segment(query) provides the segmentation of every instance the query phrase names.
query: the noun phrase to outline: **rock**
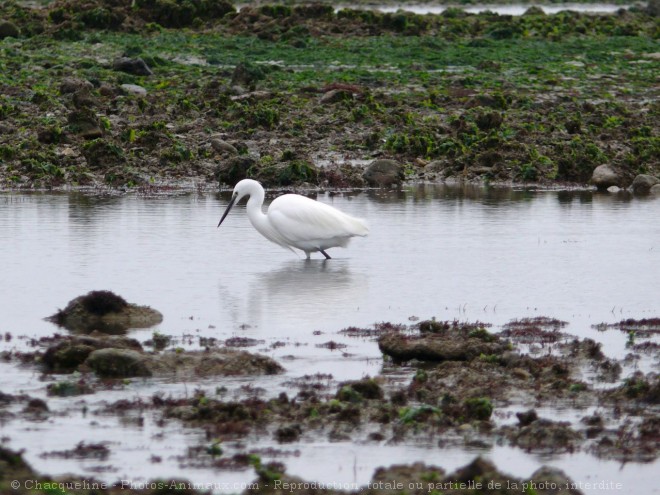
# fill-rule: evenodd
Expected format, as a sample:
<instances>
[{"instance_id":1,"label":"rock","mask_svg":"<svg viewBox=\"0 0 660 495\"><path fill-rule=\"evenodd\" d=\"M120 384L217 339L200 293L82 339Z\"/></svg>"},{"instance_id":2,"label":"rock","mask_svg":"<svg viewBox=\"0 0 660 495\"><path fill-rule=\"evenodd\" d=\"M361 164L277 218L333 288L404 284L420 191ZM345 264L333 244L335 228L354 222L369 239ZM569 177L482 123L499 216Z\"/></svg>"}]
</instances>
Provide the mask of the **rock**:
<instances>
[{"instance_id":1,"label":"rock","mask_svg":"<svg viewBox=\"0 0 660 495\"><path fill-rule=\"evenodd\" d=\"M374 379L366 378L361 380L346 382L342 383L336 395L337 399L344 402L359 402L364 399L375 399L379 400L383 398L383 391L379 384Z\"/></svg>"},{"instance_id":2,"label":"rock","mask_svg":"<svg viewBox=\"0 0 660 495\"><path fill-rule=\"evenodd\" d=\"M167 352L151 356L148 365L151 372L155 375L170 375L174 373L178 379L188 380L200 377L223 376L253 376L279 374L285 369L271 358L263 355L230 349L220 349L211 352L207 351Z\"/></svg>"},{"instance_id":3,"label":"rock","mask_svg":"<svg viewBox=\"0 0 660 495\"><path fill-rule=\"evenodd\" d=\"M103 139L97 139L83 148L83 154L89 168L93 170L106 170L110 167L121 166L125 161L125 156L122 149L110 141Z\"/></svg>"},{"instance_id":4,"label":"rock","mask_svg":"<svg viewBox=\"0 0 660 495\"><path fill-rule=\"evenodd\" d=\"M256 83L260 80L264 79L266 75L265 69L259 66L249 63L239 63L235 68L233 72L230 84L232 87L237 86L252 90L256 87Z\"/></svg>"},{"instance_id":5,"label":"rock","mask_svg":"<svg viewBox=\"0 0 660 495\"><path fill-rule=\"evenodd\" d=\"M493 111L488 112L484 112L480 113L476 116L475 122L480 130L485 131L492 129L499 129L504 121L503 117L501 113Z\"/></svg>"},{"instance_id":6,"label":"rock","mask_svg":"<svg viewBox=\"0 0 660 495\"><path fill-rule=\"evenodd\" d=\"M452 333L445 335L432 334L422 338L413 338L392 332L386 334L379 338L378 343L380 350L391 357L396 361L408 361L413 359L438 362L447 361L469 361L482 355L502 354L507 349L507 345L497 339L490 342L478 337L466 337L462 338Z\"/></svg>"},{"instance_id":7,"label":"rock","mask_svg":"<svg viewBox=\"0 0 660 495\"><path fill-rule=\"evenodd\" d=\"M344 101L349 101L353 100L353 94L348 91L340 89L335 89L328 91L320 98L319 103L324 104L329 104Z\"/></svg>"},{"instance_id":8,"label":"rock","mask_svg":"<svg viewBox=\"0 0 660 495\"><path fill-rule=\"evenodd\" d=\"M646 9L648 14L651 16L656 17L660 16L660 0L649 0L648 4Z\"/></svg>"},{"instance_id":9,"label":"rock","mask_svg":"<svg viewBox=\"0 0 660 495\"><path fill-rule=\"evenodd\" d=\"M656 184L652 186L649 192L651 194L660 196L660 184Z\"/></svg>"},{"instance_id":10,"label":"rock","mask_svg":"<svg viewBox=\"0 0 660 495\"><path fill-rule=\"evenodd\" d=\"M110 334L120 334L131 328L147 328L162 322L162 314L152 308L128 303L122 298L109 291L92 291L85 295L76 298L69 302L65 309L58 312L47 319L72 331L88 333L95 330Z\"/></svg>"},{"instance_id":11,"label":"rock","mask_svg":"<svg viewBox=\"0 0 660 495\"><path fill-rule=\"evenodd\" d=\"M509 438L512 444L529 451L550 453L567 452L571 452L575 447L575 443L582 439L581 434L572 429L569 422L556 422L544 419L538 419L527 425L519 428L511 432Z\"/></svg>"},{"instance_id":12,"label":"rock","mask_svg":"<svg viewBox=\"0 0 660 495\"><path fill-rule=\"evenodd\" d=\"M100 95L106 97L111 97L115 96L118 92L116 88L106 83L102 83L99 88L98 90Z\"/></svg>"},{"instance_id":13,"label":"rock","mask_svg":"<svg viewBox=\"0 0 660 495\"><path fill-rule=\"evenodd\" d=\"M106 348L97 350L91 353L85 362L98 376L108 378L123 378L128 377L151 376L152 374L148 366L148 357L136 351L124 349L110 348Z\"/></svg>"},{"instance_id":14,"label":"rock","mask_svg":"<svg viewBox=\"0 0 660 495\"><path fill-rule=\"evenodd\" d=\"M85 139L95 139L100 137L104 134L98 118L93 111L86 108L83 108L72 112L68 117L69 129L76 134Z\"/></svg>"},{"instance_id":15,"label":"rock","mask_svg":"<svg viewBox=\"0 0 660 495\"><path fill-rule=\"evenodd\" d=\"M364 488L360 490L360 494L371 495L399 495L402 493L416 494L416 491L406 490L410 486L414 486L420 480L439 480L443 479L446 473L441 467L427 465L421 462L417 462L412 464L406 465L397 464L386 467L378 467L374 473L371 482ZM425 484L425 489L428 485L429 484Z\"/></svg>"},{"instance_id":16,"label":"rock","mask_svg":"<svg viewBox=\"0 0 660 495\"><path fill-rule=\"evenodd\" d=\"M425 175L434 176L444 176L446 171L449 166L449 162L442 160L433 160L426 164L423 170Z\"/></svg>"},{"instance_id":17,"label":"rock","mask_svg":"<svg viewBox=\"0 0 660 495\"><path fill-rule=\"evenodd\" d=\"M91 93L89 89L85 88L72 93L74 94L72 100L75 107L79 109L92 107L96 105L96 99Z\"/></svg>"},{"instance_id":18,"label":"rock","mask_svg":"<svg viewBox=\"0 0 660 495\"><path fill-rule=\"evenodd\" d=\"M612 186L619 186L621 179L618 173L613 168L606 164L598 166L594 170L590 182L598 188L596 189L603 191Z\"/></svg>"},{"instance_id":19,"label":"rock","mask_svg":"<svg viewBox=\"0 0 660 495\"><path fill-rule=\"evenodd\" d=\"M211 141L211 145L213 149L221 153L226 153L234 155L238 154L237 148L225 141L221 139L217 138L213 138Z\"/></svg>"},{"instance_id":20,"label":"rock","mask_svg":"<svg viewBox=\"0 0 660 495\"><path fill-rule=\"evenodd\" d=\"M222 184L226 184L233 186L239 181L248 177L248 171L256 165L256 160L251 157L243 155L244 156L239 156L233 157L218 165L216 169L215 175L218 181Z\"/></svg>"},{"instance_id":21,"label":"rock","mask_svg":"<svg viewBox=\"0 0 660 495\"><path fill-rule=\"evenodd\" d=\"M143 87L138 85L132 84L122 84L121 89L127 93L139 96L146 96L147 94L147 90Z\"/></svg>"},{"instance_id":22,"label":"rock","mask_svg":"<svg viewBox=\"0 0 660 495\"><path fill-rule=\"evenodd\" d=\"M611 186L607 188L607 191L611 193L619 193L621 190L621 188L617 186Z\"/></svg>"},{"instance_id":23,"label":"rock","mask_svg":"<svg viewBox=\"0 0 660 495\"><path fill-rule=\"evenodd\" d=\"M134 58L122 57L115 60L113 64L113 69L135 75L142 76L149 76L154 74L142 58Z\"/></svg>"},{"instance_id":24,"label":"rock","mask_svg":"<svg viewBox=\"0 0 660 495\"><path fill-rule=\"evenodd\" d=\"M635 177L632 184L632 189L634 194L649 194L653 186L660 183L660 179L650 175L644 174L640 174Z\"/></svg>"},{"instance_id":25,"label":"rock","mask_svg":"<svg viewBox=\"0 0 660 495\"><path fill-rule=\"evenodd\" d=\"M487 421L491 416L493 409L492 402L486 398L470 398L463 402L466 419L473 419L481 421Z\"/></svg>"},{"instance_id":26,"label":"rock","mask_svg":"<svg viewBox=\"0 0 660 495\"><path fill-rule=\"evenodd\" d=\"M371 163L367 168L363 175L363 177L370 186L375 187L388 187L393 185L400 184L404 176L403 165L393 160L387 159L379 159Z\"/></svg>"},{"instance_id":27,"label":"rock","mask_svg":"<svg viewBox=\"0 0 660 495\"><path fill-rule=\"evenodd\" d=\"M84 89L88 90L92 90L94 87L92 83L88 81L83 79L73 78L66 78L62 80L59 90L61 94L75 93L76 92Z\"/></svg>"},{"instance_id":28,"label":"rock","mask_svg":"<svg viewBox=\"0 0 660 495\"><path fill-rule=\"evenodd\" d=\"M275 432L275 436L276 440L280 443L289 443L293 442L298 441L302 432L300 425L296 424L290 425L284 425L279 427Z\"/></svg>"},{"instance_id":29,"label":"rock","mask_svg":"<svg viewBox=\"0 0 660 495\"><path fill-rule=\"evenodd\" d=\"M534 409L529 410L524 412L519 412L515 414L518 419L520 427L526 426L532 423L538 419L538 415Z\"/></svg>"},{"instance_id":30,"label":"rock","mask_svg":"<svg viewBox=\"0 0 660 495\"><path fill-rule=\"evenodd\" d=\"M24 410L28 412L48 412L49 410L47 404L43 399L37 398L31 398L28 402Z\"/></svg>"},{"instance_id":31,"label":"rock","mask_svg":"<svg viewBox=\"0 0 660 495\"><path fill-rule=\"evenodd\" d=\"M20 29L13 23L9 21L3 20L0 23L0 40L9 37L18 38L20 35Z\"/></svg>"},{"instance_id":32,"label":"rock","mask_svg":"<svg viewBox=\"0 0 660 495\"><path fill-rule=\"evenodd\" d=\"M545 11L540 7L534 5L530 7L523 13L523 16L545 15Z\"/></svg>"},{"instance_id":33,"label":"rock","mask_svg":"<svg viewBox=\"0 0 660 495\"><path fill-rule=\"evenodd\" d=\"M63 371L74 370L85 361L88 357L97 347L83 343L67 343L54 346L48 348L43 359L44 363L53 371Z\"/></svg>"},{"instance_id":34,"label":"rock","mask_svg":"<svg viewBox=\"0 0 660 495\"><path fill-rule=\"evenodd\" d=\"M478 457L467 465L459 469L452 475L448 476L448 479L455 479L460 482L465 482L482 478L491 473L495 473L497 470L495 466L492 462L481 457Z\"/></svg>"},{"instance_id":35,"label":"rock","mask_svg":"<svg viewBox=\"0 0 660 495\"><path fill-rule=\"evenodd\" d=\"M137 340L124 337L96 338L88 336L75 336L71 337L66 337L62 340L48 347L42 358L43 363L49 371L58 372L68 372L76 370L88 357L92 352L99 349L111 347L118 348L123 348L141 351L142 347Z\"/></svg>"},{"instance_id":36,"label":"rock","mask_svg":"<svg viewBox=\"0 0 660 495\"><path fill-rule=\"evenodd\" d=\"M538 489L534 491L538 495L554 495L558 494L581 495L581 491L572 487L573 483L571 483L569 477L562 470L549 466L543 466L530 475Z\"/></svg>"},{"instance_id":37,"label":"rock","mask_svg":"<svg viewBox=\"0 0 660 495\"><path fill-rule=\"evenodd\" d=\"M227 376L262 375L271 375L281 373L284 369L276 361L269 357L258 354L253 354L243 351L237 351L226 349L203 355L192 355L198 358L198 362L194 365L194 371L197 376L214 376L218 375Z\"/></svg>"}]
</instances>

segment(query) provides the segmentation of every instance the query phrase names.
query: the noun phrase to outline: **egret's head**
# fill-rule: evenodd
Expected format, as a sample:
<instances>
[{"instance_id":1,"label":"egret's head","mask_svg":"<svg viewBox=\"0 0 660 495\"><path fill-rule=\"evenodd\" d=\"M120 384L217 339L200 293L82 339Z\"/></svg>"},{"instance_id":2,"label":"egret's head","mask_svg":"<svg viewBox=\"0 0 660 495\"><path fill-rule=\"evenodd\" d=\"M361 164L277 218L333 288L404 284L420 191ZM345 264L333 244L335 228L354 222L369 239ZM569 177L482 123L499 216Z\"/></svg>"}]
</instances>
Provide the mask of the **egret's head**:
<instances>
[{"instance_id":1,"label":"egret's head","mask_svg":"<svg viewBox=\"0 0 660 495\"><path fill-rule=\"evenodd\" d=\"M237 203L245 196L249 196L259 189L263 190L257 181L250 179L244 179L237 183L233 190L231 199L217 226L220 226L233 206Z\"/></svg>"}]
</instances>

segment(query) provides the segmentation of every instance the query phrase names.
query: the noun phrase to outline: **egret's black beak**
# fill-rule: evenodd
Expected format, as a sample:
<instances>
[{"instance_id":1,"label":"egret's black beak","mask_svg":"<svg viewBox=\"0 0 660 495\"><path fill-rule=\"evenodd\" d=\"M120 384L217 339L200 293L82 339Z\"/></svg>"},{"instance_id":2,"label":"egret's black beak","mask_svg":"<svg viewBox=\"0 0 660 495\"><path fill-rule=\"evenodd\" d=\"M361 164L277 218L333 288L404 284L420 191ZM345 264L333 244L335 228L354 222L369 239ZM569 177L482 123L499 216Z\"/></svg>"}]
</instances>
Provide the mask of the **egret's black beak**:
<instances>
[{"instance_id":1,"label":"egret's black beak","mask_svg":"<svg viewBox=\"0 0 660 495\"><path fill-rule=\"evenodd\" d=\"M218 224L218 228L220 226L230 211L234 204L236 200L237 196L233 196L227 207L220 220Z\"/></svg>"}]
</instances>

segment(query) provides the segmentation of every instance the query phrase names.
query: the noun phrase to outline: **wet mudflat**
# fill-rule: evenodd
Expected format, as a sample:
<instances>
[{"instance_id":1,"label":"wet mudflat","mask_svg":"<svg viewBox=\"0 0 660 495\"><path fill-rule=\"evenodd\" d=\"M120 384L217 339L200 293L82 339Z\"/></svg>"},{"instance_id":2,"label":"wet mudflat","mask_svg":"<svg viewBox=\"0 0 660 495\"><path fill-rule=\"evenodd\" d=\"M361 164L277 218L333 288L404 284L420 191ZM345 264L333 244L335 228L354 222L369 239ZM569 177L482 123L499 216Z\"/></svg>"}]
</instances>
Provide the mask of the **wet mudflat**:
<instances>
[{"instance_id":1,"label":"wet mudflat","mask_svg":"<svg viewBox=\"0 0 660 495\"><path fill-rule=\"evenodd\" d=\"M372 235L333 253L335 260L306 262L260 238L239 208L220 229L214 228L228 196L203 194L87 196L83 194L5 194L1 197L3 242L0 259L6 270L2 288L2 413L8 448L19 450L36 471L53 475L73 473L81 479L149 481L156 478L225 483L217 493L241 491L241 483L279 481L324 481L344 490L374 482L444 482L455 479L515 480L548 479L541 465L557 467L585 493L599 493L583 483L599 481L623 484L620 493L652 492L654 486L643 483L657 467L658 407L657 303L654 292L660 231L653 220L658 201L618 194L490 189L427 185L396 191L320 194L317 198L370 221ZM112 290L130 304L152 306L164 315L156 327L106 333L91 329L70 331L42 319L66 308L69 301L92 290ZM495 465L479 463L457 474L480 454ZM374 470L394 464L408 465L398 470ZM104 298L105 306L124 305Z\"/></svg>"}]
</instances>

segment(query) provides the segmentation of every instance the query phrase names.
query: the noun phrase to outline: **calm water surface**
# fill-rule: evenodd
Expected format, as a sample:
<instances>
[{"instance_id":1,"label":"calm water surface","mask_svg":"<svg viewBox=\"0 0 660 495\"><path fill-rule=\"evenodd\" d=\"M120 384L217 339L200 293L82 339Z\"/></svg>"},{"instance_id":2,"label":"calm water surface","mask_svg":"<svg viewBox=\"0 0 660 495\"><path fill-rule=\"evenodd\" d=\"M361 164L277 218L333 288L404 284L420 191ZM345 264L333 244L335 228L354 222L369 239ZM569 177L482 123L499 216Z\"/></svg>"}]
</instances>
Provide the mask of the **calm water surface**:
<instances>
[{"instance_id":1,"label":"calm water surface","mask_svg":"<svg viewBox=\"0 0 660 495\"><path fill-rule=\"evenodd\" d=\"M371 236L354 240L347 250L331 249L332 260L305 260L266 241L251 227L242 206L234 209L221 228L215 228L230 194L186 194L175 197L91 197L80 194L0 194L0 334L9 332L17 338L0 342L0 350L24 349L27 337L51 336L58 329L42 319L66 305L69 300L90 290L111 289L131 302L149 305L163 312L165 321L156 328L130 333L143 341L155 330L178 337L181 345L198 348L196 336L227 338L238 335L263 341L254 350L276 357L287 369L285 376L257 380L269 396L285 388L284 380L318 372L331 373L336 381L379 374L383 364L376 343L344 337L336 332L348 326L368 326L381 320L408 324L411 319L480 320L497 326L523 316L549 316L569 321L567 332L600 340L609 355L623 357L625 337L616 331L597 332L590 325L660 314L658 286L660 271L660 201L586 192L537 192L421 185L401 191L317 196L320 200L369 221ZM114 471L94 475L107 480L149 478L175 474L204 481L211 475L224 481L250 481L254 473L218 473L182 468L179 458L188 446L205 441L198 432L171 425L164 435L149 416L142 427L123 424L115 417L88 417L71 411L72 399L49 399L49 404L67 411L40 424L15 421L1 427L13 448L26 448L28 460L44 472L90 472L90 461L39 458L40 453L71 448L79 441L100 441L127 429L133 432L112 445ZM421 459L450 469L470 461L476 452L400 445L387 447L319 443L296 445L284 461L290 472L312 480L324 475L342 482L366 483L378 465ZM659 464L618 466L583 454L553 458L551 464L563 469L576 480L603 478L627 482L627 493L637 493L640 477L648 476ZM80 409L123 398L150 397L156 390L175 395L188 393L197 386L213 391L219 384L211 380L197 384L138 381L124 389L80 398ZM45 396L45 385L35 371L2 364L2 392ZM482 453L513 474L527 476L546 460L513 449L497 447ZM344 353L316 346L331 340L348 345ZM165 460L157 465L145 462L145 445ZM261 445L282 448L270 438L258 440ZM236 388L255 380L234 380ZM658 493L651 482L646 493Z\"/></svg>"}]
</instances>

